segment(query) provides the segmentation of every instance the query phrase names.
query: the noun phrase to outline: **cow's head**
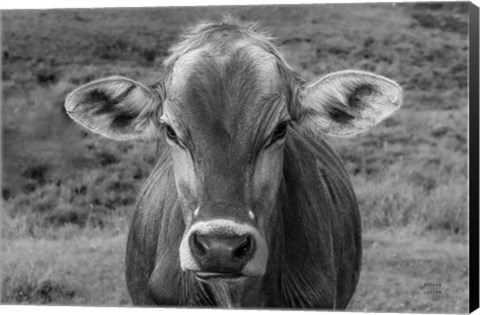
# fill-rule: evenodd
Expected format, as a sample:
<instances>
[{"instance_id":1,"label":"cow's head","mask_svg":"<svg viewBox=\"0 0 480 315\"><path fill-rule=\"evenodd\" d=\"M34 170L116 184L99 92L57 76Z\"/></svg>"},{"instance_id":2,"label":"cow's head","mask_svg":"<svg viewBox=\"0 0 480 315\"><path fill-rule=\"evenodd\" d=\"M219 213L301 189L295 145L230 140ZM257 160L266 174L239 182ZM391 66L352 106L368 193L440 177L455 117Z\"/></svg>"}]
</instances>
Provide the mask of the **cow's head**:
<instances>
[{"instance_id":1,"label":"cow's head","mask_svg":"<svg viewBox=\"0 0 480 315\"><path fill-rule=\"evenodd\" d=\"M172 49L172 56L165 61L166 75L158 85L148 87L124 77L112 77L92 82L72 92L67 98L65 106L68 113L74 120L95 132L118 140L165 137L171 153L177 190L182 204L184 222L186 227L180 246L181 269L194 271L201 280L227 278L231 280L251 276L261 276L265 273L271 239L270 230L276 216L276 201L282 179L283 155L286 139L293 127L300 133L323 133L333 135L350 135L369 129L398 108L403 100L400 86L387 78L359 71L343 71L330 74L306 85L296 77L267 38L248 27L225 24L207 24L192 30L185 40Z\"/></svg>"}]
</instances>

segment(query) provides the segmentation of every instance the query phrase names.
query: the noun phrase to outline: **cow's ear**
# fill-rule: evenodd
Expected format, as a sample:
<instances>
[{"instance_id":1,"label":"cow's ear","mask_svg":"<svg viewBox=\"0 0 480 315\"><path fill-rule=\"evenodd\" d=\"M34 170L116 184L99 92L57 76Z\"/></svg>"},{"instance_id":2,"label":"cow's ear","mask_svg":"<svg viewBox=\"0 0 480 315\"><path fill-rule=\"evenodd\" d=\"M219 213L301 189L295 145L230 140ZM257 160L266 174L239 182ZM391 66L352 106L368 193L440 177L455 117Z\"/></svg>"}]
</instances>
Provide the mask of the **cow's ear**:
<instances>
[{"instance_id":1,"label":"cow's ear","mask_svg":"<svg viewBox=\"0 0 480 315\"><path fill-rule=\"evenodd\" d=\"M365 72L348 70L330 74L306 86L300 91L297 115L297 120L302 127L313 132L323 132L330 135L344 136L351 135L367 130L381 121L401 106L402 102L402 90L398 84L384 77Z\"/></svg>"},{"instance_id":2,"label":"cow's ear","mask_svg":"<svg viewBox=\"0 0 480 315\"><path fill-rule=\"evenodd\" d=\"M118 140L125 140L138 138L149 139L154 138L158 132L159 115L161 111L162 100L159 92L124 77L111 77L92 82L80 87L67 96L65 103L65 109L69 116L78 123L91 130L104 136Z\"/></svg>"}]
</instances>

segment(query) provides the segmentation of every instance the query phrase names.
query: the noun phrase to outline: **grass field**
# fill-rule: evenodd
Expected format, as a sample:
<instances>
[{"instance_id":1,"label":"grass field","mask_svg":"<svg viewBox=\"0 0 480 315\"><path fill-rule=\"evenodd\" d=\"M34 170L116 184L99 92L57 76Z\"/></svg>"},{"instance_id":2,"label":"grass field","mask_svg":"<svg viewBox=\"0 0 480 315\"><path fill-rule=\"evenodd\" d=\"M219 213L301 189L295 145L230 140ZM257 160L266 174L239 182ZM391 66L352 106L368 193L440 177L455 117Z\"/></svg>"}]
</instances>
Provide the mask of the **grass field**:
<instances>
[{"instance_id":1,"label":"grass field","mask_svg":"<svg viewBox=\"0 0 480 315\"><path fill-rule=\"evenodd\" d=\"M145 83L154 83L162 69L161 64L184 27L202 19L218 19L226 13L243 20L257 21L277 37L276 41L287 60L305 79L312 79L330 72L350 68L371 71L394 79L405 88L404 107L372 131L349 138L327 138L342 158L351 176L359 202L364 230L364 256L361 280L349 310L465 313L468 309L468 170L467 162L468 72L468 12L466 3L406 4L330 4L310 6L237 7L22 11L2 11L2 142L2 304L130 305L123 274L127 228L137 192L155 162L155 143L112 142L87 132L68 119L63 110L63 98L74 88L91 80L109 75L124 75Z\"/></svg>"}]
</instances>

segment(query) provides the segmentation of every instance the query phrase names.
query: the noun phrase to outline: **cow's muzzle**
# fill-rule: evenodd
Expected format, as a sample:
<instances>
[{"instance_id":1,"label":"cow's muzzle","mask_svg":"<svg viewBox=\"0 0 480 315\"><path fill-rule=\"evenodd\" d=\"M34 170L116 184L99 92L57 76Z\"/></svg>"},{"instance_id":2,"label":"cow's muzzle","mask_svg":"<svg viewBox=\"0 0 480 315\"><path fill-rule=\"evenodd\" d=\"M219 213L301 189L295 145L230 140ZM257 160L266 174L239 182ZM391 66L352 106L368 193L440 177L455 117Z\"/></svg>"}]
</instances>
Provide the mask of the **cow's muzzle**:
<instances>
[{"instance_id":1,"label":"cow's muzzle","mask_svg":"<svg viewBox=\"0 0 480 315\"><path fill-rule=\"evenodd\" d=\"M202 234L195 232L190 235L189 241L190 249L194 258L203 272L236 275L240 275L245 265L254 255L256 247L253 236L249 234L245 234L240 236L236 235L220 234Z\"/></svg>"},{"instance_id":2,"label":"cow's muzzle","mask_svg":"<svg viewBox=\"0 0 480 315\"><path fill-rule=\"evenodd\" d=\"M180 258L181 266L184 271L193 271L198 279L207 281L212 280L232 280L252 276L262 276L265 272L268 254L268 250L265 240L255 228L248 224L240 224L230 220L220 219L205 221L195 223L185 235L181 243L180 250Z\"/></svg>"}]
</instances>

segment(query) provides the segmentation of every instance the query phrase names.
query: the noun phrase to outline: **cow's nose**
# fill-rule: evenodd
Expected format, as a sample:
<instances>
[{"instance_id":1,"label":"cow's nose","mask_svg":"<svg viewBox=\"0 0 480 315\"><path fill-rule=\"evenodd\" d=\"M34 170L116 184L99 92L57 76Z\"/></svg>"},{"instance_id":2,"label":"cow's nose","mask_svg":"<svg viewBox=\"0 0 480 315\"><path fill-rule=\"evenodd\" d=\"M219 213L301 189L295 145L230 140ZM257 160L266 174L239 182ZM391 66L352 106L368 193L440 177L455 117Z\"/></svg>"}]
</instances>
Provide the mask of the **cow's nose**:
<instances>
[{"instance_id":1,"label":"cow's nose","mask_svg":"<svg viewBox=\"0 0 480 315\"><path fill-rule=\"evenodd\" d=\"M194 257L199 265L200 269L205 272L209 272L229 274L240 274L245 264L253 257L255 250L255 244L254 239L251 235L247 234L239 236L235 235L200 234L196 233L192 233L189 240L191 250Z\"/></svg>"}]
</instances>

